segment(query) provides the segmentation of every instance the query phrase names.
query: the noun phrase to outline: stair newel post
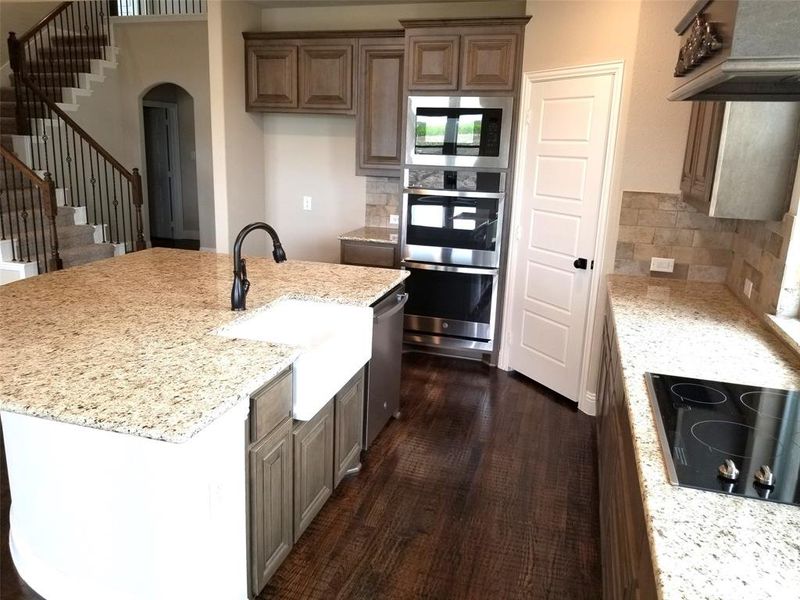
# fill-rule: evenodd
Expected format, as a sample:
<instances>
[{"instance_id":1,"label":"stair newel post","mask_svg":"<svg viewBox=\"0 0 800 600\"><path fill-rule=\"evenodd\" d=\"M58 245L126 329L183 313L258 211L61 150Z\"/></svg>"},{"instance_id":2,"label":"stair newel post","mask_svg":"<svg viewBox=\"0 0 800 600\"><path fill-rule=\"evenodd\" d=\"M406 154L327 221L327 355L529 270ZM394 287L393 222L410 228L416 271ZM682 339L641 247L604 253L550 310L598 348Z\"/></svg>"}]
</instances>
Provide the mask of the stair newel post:
<instances>
[{"instance_id":1,"label":"stair newel post","mask_svg":"<svg viewBox=\"0 0 800 600\"><path fill-rule=\"evenodd\" d=\"M45 185L44 192L46 196L44 204L44 211L49 222L51 233L51 247L50 258L48 262L48 268L52 271L61 270L63 266L59 251L58 235L56 221L58 210L56 195L56 189L50 173L46 172L44 176Z\"/></svg>"},{"instance_id":2,"label":"stair newel post","mask_svg":"<svg viewBox=\"0 0 800 600\"><path fill-rule=\"evenodd\" d=\"M22 78L24 71L24 64L25 60L23 47L17 38L15 32L9 32L8 40L9 62L11 68L15 86L15 115L18 134L29 134L29 124L26 119L21 90L22 90Z\"/></svg>"},{"instance_id":3,"label":"stair newel post","mask_svg":"<svg viewBox=\"0 0 800 600\"><path fill-rule=\"evenodd\" d=\"M142 207L143 202L142 189L142 179L137 167L132 170L133 179L132 177L133 204L135 209L136 221L136 232L135 251L146 249L146 244L143 232Z\"/></svg>"}]
</instances>

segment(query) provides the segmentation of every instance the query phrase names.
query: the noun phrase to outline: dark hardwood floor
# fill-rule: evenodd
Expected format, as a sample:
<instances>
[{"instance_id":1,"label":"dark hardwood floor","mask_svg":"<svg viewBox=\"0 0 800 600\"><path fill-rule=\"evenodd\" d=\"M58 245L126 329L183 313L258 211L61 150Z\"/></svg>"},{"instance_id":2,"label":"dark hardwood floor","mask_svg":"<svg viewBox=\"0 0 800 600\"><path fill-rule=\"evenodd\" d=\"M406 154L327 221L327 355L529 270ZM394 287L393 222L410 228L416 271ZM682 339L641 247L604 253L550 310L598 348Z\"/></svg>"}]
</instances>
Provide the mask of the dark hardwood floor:
<instances>
[{"instance_id":1,"label":"dark hardwood floor","mask_svg":"<svg viewBox=\"0 0 800 600\"><path fill-rule=\"evenodd\" d=\"M528 380L472 362L419 354L404 355L401 420L391 422L370 450L361 474L344 480L258 599L515 599L598 599L600 590L598 500L594 422L556 394ZM40 598L19 581L8 555L7 536L8 488L2 459L2 533L0 597L4 600L27 600Z\"/></svg>"}]
</instances>

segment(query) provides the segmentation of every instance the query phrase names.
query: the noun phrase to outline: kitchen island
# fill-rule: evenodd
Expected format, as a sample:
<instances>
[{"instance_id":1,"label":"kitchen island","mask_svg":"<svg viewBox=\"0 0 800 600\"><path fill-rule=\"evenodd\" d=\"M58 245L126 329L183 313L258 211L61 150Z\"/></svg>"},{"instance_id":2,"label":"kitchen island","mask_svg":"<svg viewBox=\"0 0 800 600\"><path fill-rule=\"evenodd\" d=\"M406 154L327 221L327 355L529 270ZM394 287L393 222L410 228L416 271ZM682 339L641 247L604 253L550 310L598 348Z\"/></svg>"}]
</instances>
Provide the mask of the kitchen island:
<instances>
[{"instance_id":1,"label":"kitchen island","mask_svg":"<svg viewBox=\"0 0 800 600\"><path fill-rule=\"evenodd\" d=\"M800 360L770 332L724 285L614 275L609 278L609 314L615 330L628 419L638 480L638 492L642 500L649 553L658 596L664 600L692 598L698 600L735 599L754 596L779 599L797 598L800 590L800 548L797 541L800 530L800 511L799 507L670 485L645 380L646 371L785 389L800 389Z\"/></svg>"},{"instance_id":2,"label":"kitchen island","mask_svg":"<svg viewBox=\"0 0 800 600\"><path fill-rule=\"evenodd\" d=\"M291 366L299 352L292 346L218 336L213 333L243 315L230 312L231 260L229 256L178 250L152 249L0 287L2 358L0 365L0 399L12 497L11 520L12 557L23 578L46 598L247 598L245 427L249 396ZM248 299L252 310L286 298L369 306L404 279L403 272L294 261L276 264L266 259L249 259L248 270L252 286Z\"/></svg>"}]
</instances>

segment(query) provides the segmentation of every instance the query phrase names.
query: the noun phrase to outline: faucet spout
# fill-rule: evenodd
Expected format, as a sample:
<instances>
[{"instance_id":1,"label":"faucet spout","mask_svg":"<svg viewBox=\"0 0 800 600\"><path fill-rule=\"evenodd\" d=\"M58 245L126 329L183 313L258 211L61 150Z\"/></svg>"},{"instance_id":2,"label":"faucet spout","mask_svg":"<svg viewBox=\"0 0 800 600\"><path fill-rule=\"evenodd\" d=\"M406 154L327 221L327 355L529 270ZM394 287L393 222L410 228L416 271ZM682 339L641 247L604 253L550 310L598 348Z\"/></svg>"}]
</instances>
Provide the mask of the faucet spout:
<instances>
[{"instance_id":1,"label":"faucet spout","mask_svg":"<svg viewBox=\"0 0 800 600\"><path fill-rule=\"evenodd\" d=\"M273 243L273 258L277 264L286 261L286 255L276 231L269 224L262 222L254 222L244 227L238 234L233 247L233 257L234 277L231 295L231 310L238 311L246 310L246 297L251 284L247 278L246 261L241 256L241 247L248 234L255 230L260 229L268 233Z\"/></svg>"}]
</instances>

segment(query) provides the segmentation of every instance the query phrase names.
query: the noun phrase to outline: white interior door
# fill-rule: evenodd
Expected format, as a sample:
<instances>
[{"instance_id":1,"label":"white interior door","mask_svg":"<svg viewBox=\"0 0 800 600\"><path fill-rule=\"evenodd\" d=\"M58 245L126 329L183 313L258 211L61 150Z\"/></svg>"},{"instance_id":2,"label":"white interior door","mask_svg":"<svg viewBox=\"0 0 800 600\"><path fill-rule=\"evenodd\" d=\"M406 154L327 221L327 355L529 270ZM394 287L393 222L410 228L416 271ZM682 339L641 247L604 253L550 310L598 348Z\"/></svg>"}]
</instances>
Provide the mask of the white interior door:
<instances>
[{"instance_id":1,"label":"white interior door","mask_svg":"<svg viewBox=\"0 0 800 600\"><path fill-rule=\"evenodd\" d=\"M511 324L509 366L574 401L578 401L595 244L603 186L614 80L613 75L606 73L531 83L522 167L521 193L517 193L519 228L510 316ZM586 259L585 270L575 263L577 259Z\"/></svg>"}]
</instances>

